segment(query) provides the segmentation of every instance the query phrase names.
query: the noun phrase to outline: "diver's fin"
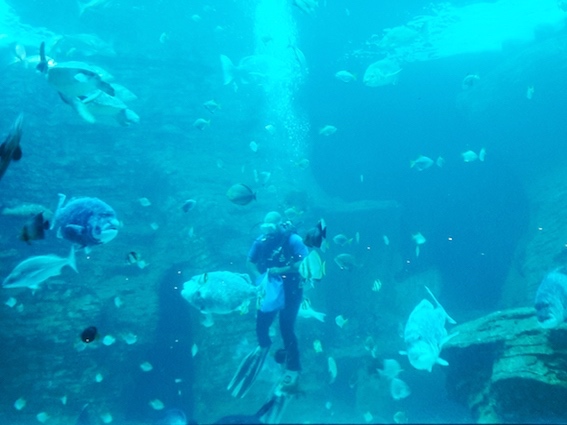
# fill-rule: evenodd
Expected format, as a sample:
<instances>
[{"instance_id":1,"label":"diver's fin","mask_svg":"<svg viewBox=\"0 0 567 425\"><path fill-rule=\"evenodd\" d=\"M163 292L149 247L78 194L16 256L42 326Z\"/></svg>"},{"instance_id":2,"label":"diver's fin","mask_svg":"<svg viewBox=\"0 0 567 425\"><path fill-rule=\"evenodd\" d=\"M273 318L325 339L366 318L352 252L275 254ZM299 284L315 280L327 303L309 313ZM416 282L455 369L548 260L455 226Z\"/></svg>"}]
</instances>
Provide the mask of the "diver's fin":
<instances>
[{"instance_id":1,"label":"diver's fin","mask_svg":"<svg viewBox=\"0 0 567 425\"><path fill-rule=\"evenodd\" d=\"M244 397L254 382L264 363L267 354L269 350L269 347L264 347L257 346L253 351L246 356L240 365L236 373L229 384L227 388L231 392L232 396L241 398Z\"/></svg>"},{"instance_id":2,"label":"diver's fin","mask_svg":"<svg viewBox=\"0 0 567 425\"><path fill-rule=\"evenodd\" d=\"M265 411L260 415L258 417L261 423L266 424L279 424L284 411L288 403L292 396L286 393L281 392L277 394L275 392L269 401L260 409Z\"/></svg>"}]
</instances>

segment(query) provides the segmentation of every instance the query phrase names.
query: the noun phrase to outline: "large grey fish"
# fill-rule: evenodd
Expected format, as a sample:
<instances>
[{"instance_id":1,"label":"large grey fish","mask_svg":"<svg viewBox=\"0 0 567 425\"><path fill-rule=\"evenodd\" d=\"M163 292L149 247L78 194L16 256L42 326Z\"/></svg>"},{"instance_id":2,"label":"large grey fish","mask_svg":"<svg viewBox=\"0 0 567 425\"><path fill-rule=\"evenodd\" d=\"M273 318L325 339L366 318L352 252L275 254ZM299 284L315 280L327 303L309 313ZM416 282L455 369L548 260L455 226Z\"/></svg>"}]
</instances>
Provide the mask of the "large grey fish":
<instances>
[{"instance_id":1,"label":"large grey fish","mask_svg":"<svg viewBox=\"0 0 567 425\"><path fill-rule=\"evenodd\" d=\"M64 194L59 194L59 204L54 217L52 229L57 230L57 236L68 240L76 244L81 248L90 249L91 246L107 243L116 237L120 223L116 217L116 213L109 205L97 198L86 197L73 199L65 205L64 204L66 198Z\"/></svg>"},{"instance_id":2,"label":"large grey fish","mask_svg":"<svg viewBox=\"0 0 567 425\"><path fill-rule=\"evenodd\" d=\"M72 247L69 255L66 259L53 254L47 255L30 257L19 264L12 271L4 280L2 284L2 288L29 288L35 291L45 281L51 277L60 275L63 267L68 266L77 272L74 247Z\"/></svg>"},{"instance_id":3,"label":"large grey fish","mask_svg":"<svg viewBox=\"0 0 567 425\"><path fill-rule=\"evenodd\" d=\"M23 113L20 113L12 125L12 126L8 135L4 141L0 146L0 179L2 178L12 160L17 161L21 159L22 155L22 151L20 146L20 142L22 133Z\"/></svg>"},{"instance_id":4,"label":"large grey fish","mask_svg":"<svg viewBox=\"0 0 567 425\"><path fill-rule=\"evenodd\" d=\"M443 345L451 338L457 335L457 333L448 335L445 326L446 319L452 324L456 323L447 313L428 288L426 287L428 292L436 303L437 307L434 307L428 300L424 299L414 308L409 317L404 330L404 339L406 346L406 351L400 351L400 354L407 355L411 365L418 370L426 370L431 371L434 364L439 364L447 367L448 362L439 357Z\"/></svg>"},{"instance_id":5,"label":"large grey fish","mask_svg":"<svg viewBox=\"0 0 567 425\"><path fill-rule=\"evenodd\" d=\"M235 311L240 311L245 314L251 301L257 294L258 290L252 283L248 274L242 274L225 271L216 271L193 276L189 281L185 282L181 294L191 305L207 316L203 324L210 327L213 323L212 314L228 314Z\"/></svg>"},{"instance_id":6,"label":"large grey fish","mask_svg":"<svg viewBox=\"0 0 567 425\"><path fill-rule=\"evenodd\" d=\"M567 274L563 273L564 269L558 268L548 273L542 281L537 291L535 299L535 304L536 314L538 322L542 328L548 329L557 327L565 320L567 313Z\"/></svg>"}]
</instances>

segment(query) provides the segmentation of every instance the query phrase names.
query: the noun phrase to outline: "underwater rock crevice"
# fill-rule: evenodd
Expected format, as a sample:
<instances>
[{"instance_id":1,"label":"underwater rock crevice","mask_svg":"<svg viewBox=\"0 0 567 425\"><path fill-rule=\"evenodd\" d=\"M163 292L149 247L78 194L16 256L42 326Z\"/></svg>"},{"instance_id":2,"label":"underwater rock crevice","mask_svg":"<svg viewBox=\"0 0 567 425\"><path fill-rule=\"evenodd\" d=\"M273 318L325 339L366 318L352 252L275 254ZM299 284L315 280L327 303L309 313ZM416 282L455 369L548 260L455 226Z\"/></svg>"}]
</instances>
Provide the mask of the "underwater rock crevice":
<instances>
[{"instance_id":1,"label":"underwater rock crevice","mask_svg":"<svg viewBox=\"0 0 567 425\"><path fill-rule=\"evenodd\" d=\"M454 329L460 333L447 343L442 354L450 364L447 373L446 385L449 393L459 402L468 406L478 423L497 422L524 422L534 419L554 422L567 420L567 407L563 401L567 395L567 373L563 372L567 353L567 326L551 330L540 329L532 307L526 307L512 310L499 311L473 321L462 324Z\"/></svg>"}]
</instances>

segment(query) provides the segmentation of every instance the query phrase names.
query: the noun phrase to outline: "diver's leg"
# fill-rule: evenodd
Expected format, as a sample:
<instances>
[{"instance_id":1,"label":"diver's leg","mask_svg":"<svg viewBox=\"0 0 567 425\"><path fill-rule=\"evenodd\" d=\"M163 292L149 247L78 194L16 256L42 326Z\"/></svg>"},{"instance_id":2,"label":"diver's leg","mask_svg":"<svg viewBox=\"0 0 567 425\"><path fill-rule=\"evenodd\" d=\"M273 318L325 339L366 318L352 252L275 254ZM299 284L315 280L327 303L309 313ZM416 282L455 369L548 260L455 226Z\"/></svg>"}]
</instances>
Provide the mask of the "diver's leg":
<instances>
[{"instance_id":1,"label":"diver's leg","mask_svg":"<svg viewBox=\"0 0 567 425\"><path fill-rule=\"evenodd\" d=\"M256 323L256 329L259 345L250 353L245 357L234 376L229 384L227 389L231 392L234 397L244 397L251 387L255 380L263 365L271 344L271 340L269 336L269 328L274 319L277 312L273 312L265 313L258 311Z\"/></svg>"},{"instance_id":2,"label":"diver's leg","mask_svg":"<svg viewBox=\"0 0 567 425\"><path fill-rule=\"evenodd\" d=\"M266 347L270 347L271 343L271 339L269 333L270 327L274 320L277 314L277 311L267 312L263 312L260 310L257 311L256 328L256 333L258 341L260 347L264 348Z\"/></svg>"},{"instance_id":3,"label":"diver's leg","mask_svg":"<svg viewBox=\"0 0 567 425\"><path fill-rule=\"evenodd\" d=\"M280 321L280 329L286 353L286 370L299 372L301 369L297 338L294 329L297 316L303 297L303 292L298 283L294 282L285 286L285 306L280 312L279 323Z\"/></svg>"}]
</instances>

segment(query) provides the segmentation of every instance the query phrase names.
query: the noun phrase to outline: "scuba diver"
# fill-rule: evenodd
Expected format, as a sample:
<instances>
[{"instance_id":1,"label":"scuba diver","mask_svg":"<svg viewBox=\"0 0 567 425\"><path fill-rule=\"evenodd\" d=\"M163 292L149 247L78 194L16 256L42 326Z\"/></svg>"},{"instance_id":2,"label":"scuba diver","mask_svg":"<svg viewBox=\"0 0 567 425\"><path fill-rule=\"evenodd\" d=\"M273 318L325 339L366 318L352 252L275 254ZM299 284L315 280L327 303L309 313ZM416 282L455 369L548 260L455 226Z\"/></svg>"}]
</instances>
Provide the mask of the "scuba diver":
<instances>
[{"instance_id":1,"label":"scuba diver","mask_svg":"<svg viewBox=\"0 0 567 425\"><path fill-rule=\"evenodd\" d=\"M269 335L269 329L279 312L279 324L284 347L276 352L276 362L286 365L282 378L274 390L276 396L292 391L297 387L298 376L301 369L297 338L294 331L295 322L303 298L302 279L298 271L299 266L308 253L308 249L303 240L294 230L290 222L283 222L282 217L278 212L272 211L266 215L261 226L262 234L254 242L248 253L247 266L254 282L261 287L262 295L259 300L256 322L256 330L258 346L244 358L228 387L234 397L244 397L254 382L264 363L272 342Z\"/></svg>"}]
</instances>

